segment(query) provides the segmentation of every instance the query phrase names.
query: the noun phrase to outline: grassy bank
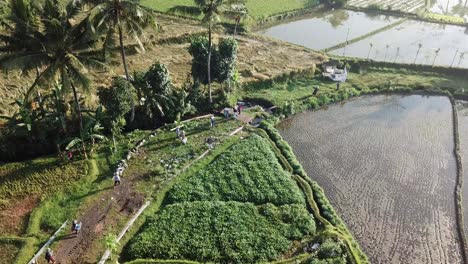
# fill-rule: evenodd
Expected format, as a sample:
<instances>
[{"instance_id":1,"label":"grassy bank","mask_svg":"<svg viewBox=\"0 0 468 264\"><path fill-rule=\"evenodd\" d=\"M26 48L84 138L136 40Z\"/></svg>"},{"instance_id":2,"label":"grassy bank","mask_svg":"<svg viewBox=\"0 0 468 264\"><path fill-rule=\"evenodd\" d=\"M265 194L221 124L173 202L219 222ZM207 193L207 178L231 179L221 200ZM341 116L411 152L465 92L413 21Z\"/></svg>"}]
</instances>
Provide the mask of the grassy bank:
<instances>
[{"instance_id":1,"label":"grassy bank","mask_svg":"<svg viewBox=\"0 0 468 264\"><path fill-rule=\"evenodd\" d=\"M309 73L305 74L294 74L284 77L273 82L269 81L261 83L257 83L245 86L241 92L244 99L256 101L271 105L277 106L279 115L287 116L301 112L307 109L313 109L333 103L342 101L357 96L365 94L383 92L404 92L421 91L439 93L446 91L458 96L468 95L468 91L464 88L468 86L468 78L461 73L453 75L435 72L424 72L417 70L400 68L380 67L374 67L372 62L368 62L359 67L359 63L348 64L349 75L346 83L341 84L339 90L336 89L336 83L321 77L321 73L317 72L314 76ZM316 95L312 95L315 87L319 87Z\"/></svg>"}]
</instances>

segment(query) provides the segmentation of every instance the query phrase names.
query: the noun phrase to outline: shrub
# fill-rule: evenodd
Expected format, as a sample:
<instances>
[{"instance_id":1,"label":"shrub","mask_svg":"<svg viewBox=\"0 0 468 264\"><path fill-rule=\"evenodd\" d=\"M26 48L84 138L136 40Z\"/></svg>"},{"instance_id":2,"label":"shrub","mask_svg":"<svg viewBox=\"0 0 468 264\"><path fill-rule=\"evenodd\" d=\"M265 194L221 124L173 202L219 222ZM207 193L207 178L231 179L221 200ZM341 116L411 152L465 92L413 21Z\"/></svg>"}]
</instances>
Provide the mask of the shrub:
<instances>
[{"instance_id":1,"label":"shrub","mask_svg":"<svg viewBox=\"0 0 468 264\"><path fill-rule=\"evenodd\" d=\"M291 246L291 239L315 233L315 223L302 205L288 205L277 207L271 204L258 207L250 203L226 202L204 202L181 203L167 206L147 224L143 232L134 238L130 243L128 250L129 255L134 258L185 259L195 260L205 262L228 263L254 263L276 259Z\"/></svg>"},{"instance_id":2,"label":"shrub","mask_svg":"<svg viewBox=\"0 0 468 264\"><path fill-rule=\"evenodd\" d=\"M309 110L310 109L315 109L319 107L320 105L317 98L316 97L313 97L309 98L307 102Z\"/></svg>"},{"instance_id":3,"label":"shrub","mask_svg":"<svg viewBox=\"0 0 468 264\"><path fill-rule=\"evenodd\" d=\"M317 255L321 258L332 258L337 257L342 255L342 249L340 244L330 239L326 239L321 245Z\"/></svg>"},{"instance_id":4,"label":"shrub","mask_svg":"<svg viewBox=\"0 0 468 264\"><path fill-rule=\"evenodd\" d=\"M101 103L106 109L109 116L111 120L115 120L120 117L124 116L131 110L133 97L132 96L132 92L134 89L131 83L125 79L120 77L114 79L112 83L112 87L108 88L100 88L98 91L98 95Z\"/></svg>"},{"instance_id":5,"label":"shrub","mask_svg":"<svg viewBox=\"0 0 468 264\"><path fill-rule=\"evenodd\" d=\"M331 101L331 99L326 95L325 94L321 94L320 96L319 94L318 101L319 105L321 105L321 106L329 104Z\"/></svg>"}]
</instances>

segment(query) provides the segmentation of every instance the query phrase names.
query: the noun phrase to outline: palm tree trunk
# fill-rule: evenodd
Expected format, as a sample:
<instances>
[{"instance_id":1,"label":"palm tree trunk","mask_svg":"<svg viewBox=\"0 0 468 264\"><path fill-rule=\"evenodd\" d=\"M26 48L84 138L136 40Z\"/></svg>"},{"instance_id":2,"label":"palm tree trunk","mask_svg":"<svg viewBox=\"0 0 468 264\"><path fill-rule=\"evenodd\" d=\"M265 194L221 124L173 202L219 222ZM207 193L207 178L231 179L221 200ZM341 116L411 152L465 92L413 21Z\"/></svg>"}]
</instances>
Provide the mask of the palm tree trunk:
<instances>
[{"instance_id":1,"label":"palm tree trunk","mask_svg":"<svg viewBox=\"0 0 468 264\"><path fill-rule=\"evenodd\" d=\"M119 36L120 50L126 78L129 83L130 81L130 77L127 64L125 50L123 39L122 26L121 28L118 11L117 13L117 22L116 22L118 26ZM127 90L127 94L131 99L132 108L131 113L130 121L133 122L135 117L135 105L130 91Z\"/></svg>"},{"instance_id":2,"label":"palm tree trunk","mask_svg":"<svg viewBox=\"0 0 468 264\"><path fill-rule=\"evenodd\" d=\"M236 21L234 31L233 37L234 39L237 33L237 29L240 19L239 21L236 17Z\"/></svg>"},{"instance_id":3,"label":"palm tree trunk","mask_svg":"<svg viewBox=\"0 0 468 264\"><path fill-rule=\"evenodd\" d=\"M208 56L208 64L207 62L208 67L207 72L208 81L209 97L209 101L211 105L213 102L212 97L211 78L211 65L212 47L212 30L211 21L210 21L208 26L209 28L208 32L209 36Z\"/></svg>"},{"instance_id":4,"label":"palm tree trunk","mask_svg":"<svg viewBox=\"0 0 468 264\"><path fill-rule=\"evenodd\" d=\"M80 105L77 94L76 88L73 83L74 82L70 82L71 84L72 89L76 106L76 109L78 113L79 118L80 136L80 137L82 141L82 146L84 154L85 159L87 159L86 148L83 136L83 119Z\"/></svg>"}]
</instances>

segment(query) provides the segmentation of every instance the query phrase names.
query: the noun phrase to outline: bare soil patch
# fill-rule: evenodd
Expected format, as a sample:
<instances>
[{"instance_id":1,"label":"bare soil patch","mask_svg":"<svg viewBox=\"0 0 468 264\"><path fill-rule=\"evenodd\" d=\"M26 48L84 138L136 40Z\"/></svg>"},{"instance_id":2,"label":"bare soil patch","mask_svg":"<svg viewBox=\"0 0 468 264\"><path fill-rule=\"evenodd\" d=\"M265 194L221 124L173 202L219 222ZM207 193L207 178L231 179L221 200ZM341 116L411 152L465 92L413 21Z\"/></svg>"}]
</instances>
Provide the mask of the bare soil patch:
<instances>
[{"instance_id":1,"label":"bare soil patch","mask_svg":"<svg viewBox=\"0 0 468 264\"><path fill-rule=\"evenodd\" d=\"M19 236L24 232L27 224L28 217L32 210L37 206L38 202L38 196L28 196L23 198L11 199L1 206L0 207L0 234L4 236L8 235L12 235Z\"/></svg>"}]
</instances>

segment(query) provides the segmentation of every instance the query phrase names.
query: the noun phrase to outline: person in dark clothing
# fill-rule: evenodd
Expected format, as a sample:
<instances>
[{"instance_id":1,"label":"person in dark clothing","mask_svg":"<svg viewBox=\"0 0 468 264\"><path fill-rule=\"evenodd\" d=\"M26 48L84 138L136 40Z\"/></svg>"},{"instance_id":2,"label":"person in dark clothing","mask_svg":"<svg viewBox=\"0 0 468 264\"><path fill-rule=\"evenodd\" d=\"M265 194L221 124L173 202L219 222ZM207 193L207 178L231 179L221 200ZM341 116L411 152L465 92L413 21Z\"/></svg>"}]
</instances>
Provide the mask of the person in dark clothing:
<instances>
[{"instance_id":1,"label":"person in dark clothing","mask_svg":"<svg viewBox=\"0 0 468 264\"><path fill-rule=\"evenodd\" d=\"M49 248L48 248L45 255L45 260L46 258L47 263L51 264L55 264L55 258L53 257L53 253L51 249Z\"/></svg>"},{"instance_id":2,"label":"person in dark clothing","mask_svg":"<svg viewBox=\"0 0 468 264\"><path fill-rule=\"evenodd\" d=\"M67 157L69 161L73 161L73 154L70 150L67 154Z\"/></svg>"}]
</instances>

